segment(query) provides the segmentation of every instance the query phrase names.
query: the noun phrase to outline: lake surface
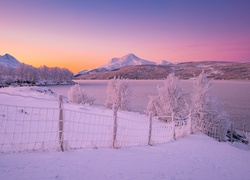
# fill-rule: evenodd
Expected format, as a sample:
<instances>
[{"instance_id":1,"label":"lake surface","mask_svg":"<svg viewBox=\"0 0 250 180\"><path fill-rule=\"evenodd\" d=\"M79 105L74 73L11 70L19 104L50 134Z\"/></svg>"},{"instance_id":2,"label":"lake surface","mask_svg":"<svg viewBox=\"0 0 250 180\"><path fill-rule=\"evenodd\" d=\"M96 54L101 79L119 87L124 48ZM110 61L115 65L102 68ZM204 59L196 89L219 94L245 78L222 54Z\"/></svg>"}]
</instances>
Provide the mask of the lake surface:
<instances>
[{"instance_id":1,"label":"lake surface","mask_svg":"<svg viewBox=\"0 0 250 180\"><path fill-rule=\"evenodd\" d=\"M224 106L225 110L229 113L230 119L233 123L235 128L242 129L245 122L246 126L246 130L250 132L250 81L225 81L219 80L217 81L212 81L211 94L217 97ZM148 96L151 95L156 95L157 91L157 85L163 84L163 80L126 80L130 87L132 92L130 103L130 111L136 111L142 113L145 111L149 99ZM103 106L106 100L107 96L107 88L108 80L79 80L74 82L79 83L83 90L89 95L93 96L95 99L94 105L98 105ZM66 96L68 91L72 85L61 85L59 86L49 86L50 89L59 94ZM193 80L184 80L180 82L186 95L190 94L192 92L193 84Z\"/></svg>"}]
</instances>

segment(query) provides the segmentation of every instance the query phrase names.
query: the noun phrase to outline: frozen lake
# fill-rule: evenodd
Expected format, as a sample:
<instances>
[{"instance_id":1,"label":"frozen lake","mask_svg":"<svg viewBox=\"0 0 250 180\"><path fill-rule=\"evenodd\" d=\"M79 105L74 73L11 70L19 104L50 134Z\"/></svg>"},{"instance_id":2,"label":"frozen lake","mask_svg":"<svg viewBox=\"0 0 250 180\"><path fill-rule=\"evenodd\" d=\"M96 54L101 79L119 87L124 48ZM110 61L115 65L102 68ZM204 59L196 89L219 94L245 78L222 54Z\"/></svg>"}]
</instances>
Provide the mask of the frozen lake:
<instances>
[{"instance_id":1,"label":"frozen lake","mask_svg":"<svg viewBox=\"0 0 250 180\"><path fill-rule=\"evenodd\" d=\"M242 129L244 122L246 125L246 129L250 132L250 81L223 81L212 81L211 93L219 99L223 103L224 107L230 116L230 120L234 123L234 126L239 129ZM161 80L126 80L132 90L130 105L130 110L139 112L143 113L146 108L149 99L148 98L149 95L155 95L157 92L157 85L160 85L164 82ZM95 105L103 106L105 102L107 95L106 89L107 89L108 80L79 80L74 82L79 83L84 91L95 98ZM49 86L50 89L59 94L66 96L69 89L72 85L62 85L60 86ZM184 80L181 81L184 93L188 95L192 91L193 85L193 80Z\"/></svg>"}]
</instances>

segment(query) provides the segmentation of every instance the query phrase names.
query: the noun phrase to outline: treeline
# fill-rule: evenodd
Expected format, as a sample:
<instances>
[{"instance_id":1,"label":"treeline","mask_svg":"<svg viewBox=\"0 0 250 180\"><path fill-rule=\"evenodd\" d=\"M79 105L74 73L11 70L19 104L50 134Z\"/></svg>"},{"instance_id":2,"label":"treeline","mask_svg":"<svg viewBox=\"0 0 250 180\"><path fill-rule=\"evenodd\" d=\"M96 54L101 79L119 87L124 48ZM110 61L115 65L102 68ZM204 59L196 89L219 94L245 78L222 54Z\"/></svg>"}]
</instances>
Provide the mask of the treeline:
<instances>
[{"instance_id":1,"label":"treeline","mask_svg":"<svg viewBox=\"0 0 250 180\"><path fill-rule=\"evenodd\" d=\"M39 84L55 84L62 83L67 81L71 81L73 78L73 73L67 69L66 68L52 67L42 66L38 68L33 67L33 66L22 63L16 68L6 67L7 66L0 65L0 84L3 85L9 85L15 83Z\"/></svg>"}]
</instances>

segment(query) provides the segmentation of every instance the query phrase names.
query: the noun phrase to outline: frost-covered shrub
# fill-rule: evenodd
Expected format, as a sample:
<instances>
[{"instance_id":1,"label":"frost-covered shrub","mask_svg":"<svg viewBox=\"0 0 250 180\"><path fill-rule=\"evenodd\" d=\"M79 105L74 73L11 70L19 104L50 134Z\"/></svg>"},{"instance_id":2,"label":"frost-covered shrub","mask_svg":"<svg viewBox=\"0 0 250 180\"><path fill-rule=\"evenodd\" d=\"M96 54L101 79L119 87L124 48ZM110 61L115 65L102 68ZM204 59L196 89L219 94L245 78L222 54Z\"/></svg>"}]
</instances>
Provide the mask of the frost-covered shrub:
<instances>
[{"instance_id":1,"label":"frost-covered shrub","mask_svg":"<svg viewBox=\"0 0 250 180\"><path fill-rule=\"evenodd\" d=\"M174 74L170 74L162 86L158 86L157 89L158 94L155 96L150 96L149 99L149 104L148 102L146 113L151 113L156 116L171 116L173 113L175 117L184 117L186 113L186 105L185 101L180 84L180 81L178 77L174 76ZM161 118L161 120L168 121L169 118Z\"/></svg>"},{"instance_id":2,"label":"frost-covered shrub","mask_svg":"<svg viewBox=\"0 0 250 180\"><path fill-rule=\"evenodd\" d=\"M131 91L127 84L122 80L114 77L113 79L109 81L107 88L107 99L105 103L105 107L112 109L115 105L115 108L122 110L127 110L128 106L129 98L131 94Z\"/></svg>"},{"instance_id":3,"label":"frost-covered shrub","mask_svg":"<svg viewBox=\"0 0 250 180\"><path fill-rule=\"evenodd\" d=\"M202 72L198 77L194 84L193 92L191 96L191 108L192 114L193 130L196 131L201 131L210 136L212 136L218 139L224 140L226 136L227 131L230 124L229 120L229 116L223 108L223 106L216 98L211 96L209 91L211 86L210 79L208 79L206 73Z\"/></svg>"},{"instance_id":4,"label":"frost-covered shrub","mask_svg":"<svg viewBox=\"0 0 250 180\"><path fill-rule=\"evenodd\" d=\"M81 88L79 84L76 84L70 88L68 92L68 98L70 102L73 102L79 104L91 104L89 105L93 104L94 100L94 98L89 96L86 94L84 92Z\"/></svg>"}]
</instances>

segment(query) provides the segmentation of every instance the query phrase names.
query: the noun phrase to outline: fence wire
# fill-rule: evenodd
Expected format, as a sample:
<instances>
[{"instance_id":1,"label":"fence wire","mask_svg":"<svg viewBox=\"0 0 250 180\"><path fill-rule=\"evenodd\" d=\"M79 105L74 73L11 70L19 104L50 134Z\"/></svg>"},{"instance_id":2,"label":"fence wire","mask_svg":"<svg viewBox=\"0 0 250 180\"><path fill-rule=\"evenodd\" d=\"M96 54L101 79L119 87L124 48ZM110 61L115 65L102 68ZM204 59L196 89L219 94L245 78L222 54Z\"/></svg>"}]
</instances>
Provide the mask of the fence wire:
<instances>
[{"instance_id":1,"label":"fence wire","mask_svg":"<svg viewBox=\"0 0 250 180\"><path fill-rule=\"evenodd\" d=\"M12 106L0 105L0 152L18 152L25 151L40 150L53 149L57 148L58 138L58 115L59 109L38 108L30 107Z\"/></svg>"},{"instance_id":2,"label":"fence wire","mask_svg":"<svg viewBox=\"0 0 250 180\"><path fill-rule=\"evenodd\" d=\"M74 149L90 147L92 148L105 147L112 147L112 141L113 131L112 133L113 127L113 117L111 116L100 115L80 112L77 111L67 110L68 109L64 110L64 127L63 131L64 137L63 137L65 144L65 149L72 148Z\"/></svg>"},{"instance_id":3,"label":"fence wire","mask_svg":"<svg viewBox=\"0 0 250 180\"><path fill-rule=\"evenodd\" d=\"M135 116L121 116L118 111L117 115L100 115L67 109L63 109L63 126L60 127L59 119L60 109L54 108L42 108L6 105L0 105L0 153L11 152L58 150L60 151L63 145L63 150L72 149L88 148L111 147L120 148L118 147L145 145L149 144L151 145L168 142L178 137L182 137L190 133L191 122L189 118L173 121L169 123L159 121L156 117L151 118L147 116L142 116L138 118ZM60 136L60 132L62 132L62 137Z\"/></svg>"}]
</instances>

